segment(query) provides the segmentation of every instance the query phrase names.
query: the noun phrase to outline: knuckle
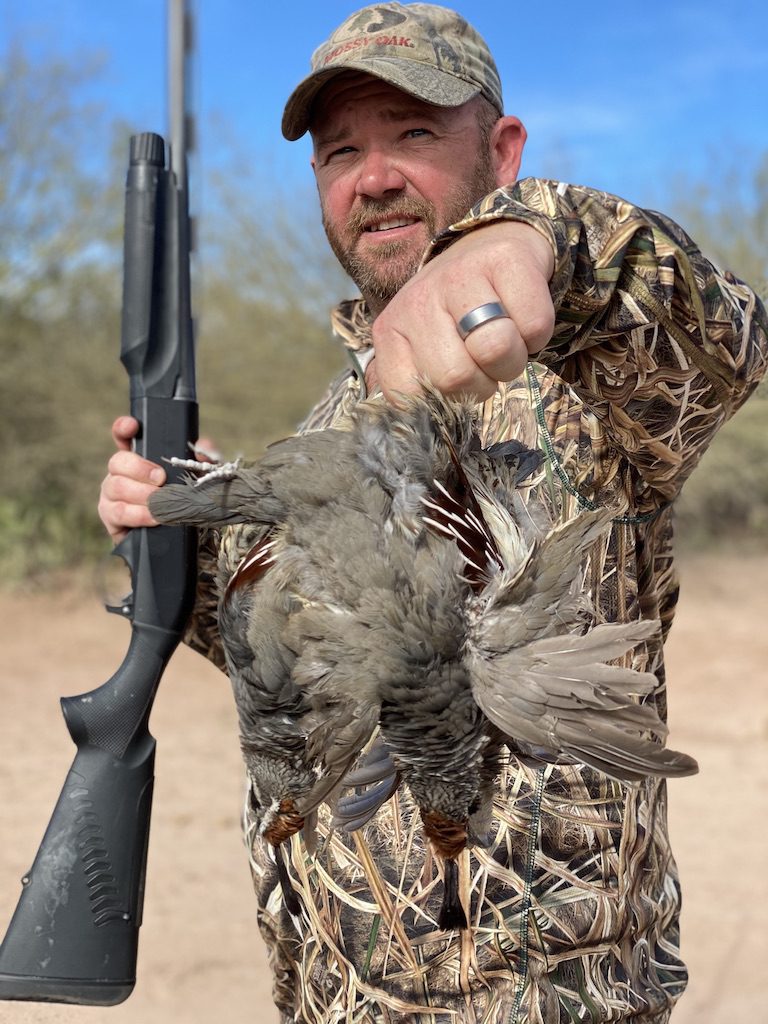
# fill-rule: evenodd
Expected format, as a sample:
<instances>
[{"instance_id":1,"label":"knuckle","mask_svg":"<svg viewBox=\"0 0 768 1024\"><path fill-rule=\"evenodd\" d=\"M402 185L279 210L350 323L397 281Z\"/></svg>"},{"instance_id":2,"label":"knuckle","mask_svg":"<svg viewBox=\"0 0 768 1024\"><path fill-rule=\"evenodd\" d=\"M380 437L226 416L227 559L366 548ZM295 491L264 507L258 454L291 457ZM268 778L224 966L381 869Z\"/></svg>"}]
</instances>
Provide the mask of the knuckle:
<instances>
[{"instance_id":1,"label":"knuckle","mask_svg":"<svg viewBox=\"0 0 768 1024\"><path fill-rule=\"evenodd\" d=\"M471 391L474 383L474 375L470 367L465 364L451 364L444 369L433 383L443 394L458 394Z\"/></svg>"},{"instance_id":2,"label":"knuckle","mask_svg":"<svg viewBox=\"0 0 768 1024\"><path fill-rule=\"evenodd\" d=\"M126 477L118 475L113 475L110 479L109 487L107 489L107 495L113 502L118 501L125 502L128 497L128 482Z\"/></svg>"},{"instance_id":3,"label":"knuckle","mask_svg":"<svg viewBox=\"0 0 768 1024\"><path fill-rule=\"evenodd\" d=\"M130 525L127 520L127 506L124 501L116 500L112 500L107 506L105 510L109 520L114 527L124 527Z\"/></svg>"},{"instance_id":4,"label":"knuckle","mask_svg":"<svg viewBox=\"0 0 768 1024\"><path fill-rule=\"evenodd\" d=\"M372 326L372 332L374 340L393 331L399 331L403 323L408 323L408 310L409 304L406 297L396 296L389 304L376 318Z\"/></svg>"},{"instance_id":5,"label":"knuckle","mask_svg":"<svg viewBox=\"0 0 768 1024\"><path fill-rule=\"evenodd\" d=\"M119 478L110 475L106 477L102 485L100 495L100 506L108 507L120 496L116 485Z\"/></svg>"},{"instance_id":6,"label":"knuckle","mask_svg":"<svg viewBox=\"0 0 768 1024\"><path fill-rule=\"evenodd\" d=\"M118 451L111 455L107 464L109 475L113 477L120 474L124 459L124 452Z\"/></svg>"},{"instance_id":7,"label":"knuckle","mask_svg":"<svg viewBox=\"0 0 768 1024\"><path fill-rule=\"evenodd\" d=\"M371 332L374 345L381 340L382 336L388 332L389 328L389 321L385 310L376 318L372 325Z\"/></svg>"},{"instance_id":8,"label":"knuckle","mask_svg":"<svg viewBox=\"0 0 768 1024\"><path fill-rule=\"evenodd\" d=\"M552 307L539 311L528 320L521 332L529 351L536 351L547 344L551 339L555 324L555 316L554 311Z\"/></svg>"},{"instance_id":9,"label":"knuckle","mask_svg":"<svg viewBox=\"0 0 768 1024\"><path fill-rule=\"evenodd\" d=\"M467 337L467 346L476 362L480 364L494 364L508 359L519 341L519 334L510 321L495 321L480 328Z\"/></svg>"}]
</instances>

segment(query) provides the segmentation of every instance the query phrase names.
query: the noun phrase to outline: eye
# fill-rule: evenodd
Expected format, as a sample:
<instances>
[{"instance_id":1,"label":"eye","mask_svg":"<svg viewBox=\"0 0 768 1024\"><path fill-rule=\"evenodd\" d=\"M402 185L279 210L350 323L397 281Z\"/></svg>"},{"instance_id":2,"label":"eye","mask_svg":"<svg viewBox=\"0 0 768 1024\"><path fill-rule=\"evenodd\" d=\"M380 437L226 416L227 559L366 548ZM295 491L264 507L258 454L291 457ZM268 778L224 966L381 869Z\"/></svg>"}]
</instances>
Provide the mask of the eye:
<instances>
[{"instance_id":1,"label":"eye","mask_svg":"<svg viewBox=\"0 0 768 1024\"><path fill-rule=\"evenodd\" d=\"M329 152L325 157L325 161L326 163L338 157L342 157L354 152L356 150L351 146L342 146Z\"/></svg>"},{"instance_id":2,"label":"eye","mask_svg":"<svg viewBox=\"0 0 768 1024\"><path fill-rule=\"evenodd\" d=\"M405 133L406 137L413 138L418 138L430 136L433 133L426 128L421 127L410 129Z\"/></svg>"}]
</instances>

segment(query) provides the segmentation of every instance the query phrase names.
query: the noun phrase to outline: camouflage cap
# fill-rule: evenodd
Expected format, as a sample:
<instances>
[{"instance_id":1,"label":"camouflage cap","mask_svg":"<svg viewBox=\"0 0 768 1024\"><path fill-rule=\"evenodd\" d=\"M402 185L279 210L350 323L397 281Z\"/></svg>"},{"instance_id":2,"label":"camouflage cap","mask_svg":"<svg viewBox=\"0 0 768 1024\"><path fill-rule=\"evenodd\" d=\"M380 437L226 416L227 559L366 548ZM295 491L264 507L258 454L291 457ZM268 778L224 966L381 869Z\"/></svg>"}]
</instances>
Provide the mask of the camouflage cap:
<instances>
[{"instance_id":1,"label":"camouflage cap","mask_svg":"<svg viewBox=\"0 0 768 1024\"><path fill-rule=\"evenodd\" d=\"M297 86L286 104L282 122L282 134L291 141L300 138L309 128L313 103L319 91L332 78L342 72L352 70L378 77L407 93L432 104L448 107L459 106L478 95L483 95L501 114L503 110L501 86L497 68L486 43L471 25L453 10L428 3L404 4L394 2L367 6L351 15L313 54L310 75Z\"/></svg>"}]
</instances>

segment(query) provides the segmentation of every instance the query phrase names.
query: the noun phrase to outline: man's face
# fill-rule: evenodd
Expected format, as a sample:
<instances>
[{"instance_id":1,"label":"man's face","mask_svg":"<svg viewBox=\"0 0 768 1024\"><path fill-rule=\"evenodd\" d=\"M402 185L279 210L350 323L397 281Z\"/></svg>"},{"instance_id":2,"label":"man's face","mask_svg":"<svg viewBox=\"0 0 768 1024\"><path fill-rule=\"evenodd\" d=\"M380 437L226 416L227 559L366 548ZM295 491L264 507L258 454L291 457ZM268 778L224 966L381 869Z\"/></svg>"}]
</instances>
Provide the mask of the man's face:
<instances>
[{"instance_id":1,"label":"man's face","mask_svg":"<svg viewBox=\"0 0 768 1024\"><path fill-rule=\"evenodd\" d=\"M457 108L440 108L414 98L376 78L351 72L334 79L322 92L316 104L311 131L314 145L313 167L316 175L326 233L333 251L374 312L379 312L414 273L431 238L462 217L477 200L497 186L490 153L478 119L478 99Z\"/></svg>"}]
</instances>

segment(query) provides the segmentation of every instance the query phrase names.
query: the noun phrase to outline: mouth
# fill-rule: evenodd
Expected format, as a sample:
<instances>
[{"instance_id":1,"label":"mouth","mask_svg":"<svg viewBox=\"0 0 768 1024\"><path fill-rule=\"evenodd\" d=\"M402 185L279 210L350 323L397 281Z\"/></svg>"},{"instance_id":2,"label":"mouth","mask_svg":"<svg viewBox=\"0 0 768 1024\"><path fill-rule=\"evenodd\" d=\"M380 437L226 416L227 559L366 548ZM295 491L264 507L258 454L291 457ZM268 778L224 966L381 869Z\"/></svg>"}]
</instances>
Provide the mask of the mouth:
<instances>
[{"instance_id":1,"label":"mouth","mask_svg":"<svg viewBox=\"0 0 768 1024\"><path fill-rule=\"evenodd\" d=\"M401 216L403 217L392 217L370 222L363 227L363 233L382 233L398 231L409 228L420 223L420 218Z\"/></svg>"}]
</instances>

